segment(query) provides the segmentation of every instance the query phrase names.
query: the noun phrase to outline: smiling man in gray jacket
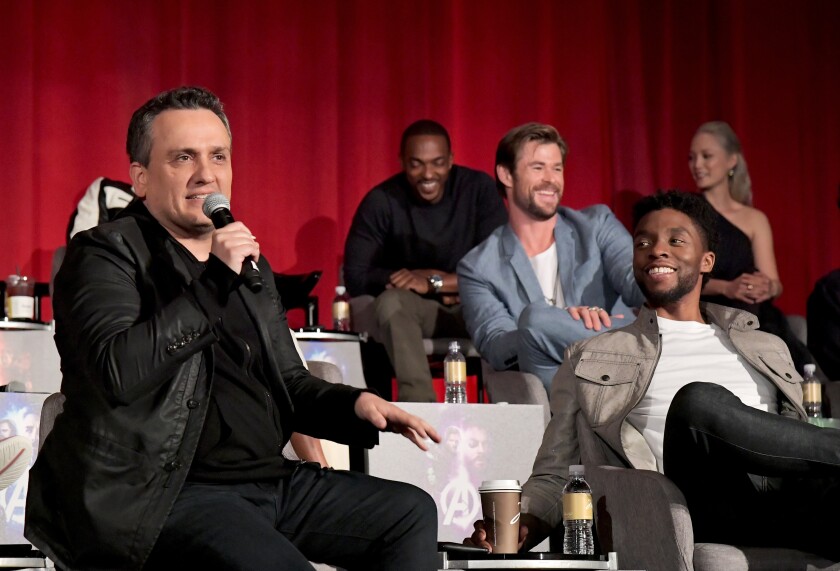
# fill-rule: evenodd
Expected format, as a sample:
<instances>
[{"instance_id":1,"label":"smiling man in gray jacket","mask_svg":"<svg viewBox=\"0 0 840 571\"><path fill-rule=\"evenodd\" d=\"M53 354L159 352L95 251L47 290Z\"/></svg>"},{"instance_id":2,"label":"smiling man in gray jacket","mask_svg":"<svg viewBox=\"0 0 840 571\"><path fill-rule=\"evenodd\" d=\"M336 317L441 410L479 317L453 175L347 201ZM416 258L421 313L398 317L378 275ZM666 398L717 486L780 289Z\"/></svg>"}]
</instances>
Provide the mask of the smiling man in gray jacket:
<instances>
[{"instance_id":1,"label":"smiling man in gray jacket","mask_svg":"<svg viewBox=\"0 0 840 571\"><path fill-rule=\"evenodd\" d=\"M634 275L648 301L633 324L572 345L553 383L551 396L552 420L547 428L530 477L523 488L521 539L529 548L562 523L562 492L570 465L581 464L581 430L591 431L604 456L617 466L663 471L684 493L691 513L696 541L744 545L793 547L836 559L838 525L807 526L790 523L812 521L818 510L837 508L840 477L840 432L806 424L799 377L784 343L777 337L757 330L759 321L750 313L699 301L701 288L715 262L715 236L708 205L701 196L674 192L643 199L635 208ZM487 545L480 525L471 541Z\"/></svg>"}]
</instances>

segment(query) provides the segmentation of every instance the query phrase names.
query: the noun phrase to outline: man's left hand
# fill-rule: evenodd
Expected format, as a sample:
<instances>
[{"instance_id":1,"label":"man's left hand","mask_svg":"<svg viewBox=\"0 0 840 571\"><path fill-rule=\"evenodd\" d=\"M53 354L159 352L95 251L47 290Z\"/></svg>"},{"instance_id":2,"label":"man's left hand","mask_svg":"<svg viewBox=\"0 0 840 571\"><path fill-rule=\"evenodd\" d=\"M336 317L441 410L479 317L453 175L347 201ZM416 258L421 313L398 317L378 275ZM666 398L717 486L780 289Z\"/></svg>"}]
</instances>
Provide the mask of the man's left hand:
<instances>
[{"instance_id":1,"label":"man's left hand","mask_svg":"<svg viewBox=\"0 0 840 571\"><path fill-rule=\"evenodd\" d=\"M425 441L430 439L438 444L441 439L436 430L424 420L407 412L377 396L371 393L364 392L356 400L354 410L358 417L371 423L381 431L388 431L401 434L411 441L422 450L428 450L428 446Z\"/></svg>"}]
</instances>

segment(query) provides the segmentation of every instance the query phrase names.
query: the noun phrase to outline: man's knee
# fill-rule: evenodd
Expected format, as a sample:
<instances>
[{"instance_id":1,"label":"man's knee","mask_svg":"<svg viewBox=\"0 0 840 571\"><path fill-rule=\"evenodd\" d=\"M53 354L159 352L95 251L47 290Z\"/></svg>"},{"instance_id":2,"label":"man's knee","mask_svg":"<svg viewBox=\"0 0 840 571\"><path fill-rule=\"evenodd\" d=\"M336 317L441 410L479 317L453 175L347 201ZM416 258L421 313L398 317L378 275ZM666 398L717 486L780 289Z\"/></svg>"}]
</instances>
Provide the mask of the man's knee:
<instances>
[{"instance_id":1,"label":"man's knee","mask_svg":"<svg viewBox=\"0 0 840 571\"><path fill-rule=\"evenodd\" d=\"M436 529L437 523L437 508L435 502L429 494L421 489L410 484L396 483L390 493L393 513L402 515L401 519L406 518L413 523L412 527L426 527L431 526Z\"/></svg>"},{"instance_id":2,"label":"man's knee","mask_svg":"<svg viewBox=\"0 0 840 571\"><path fill-rule=\"evenodd\" d=\"M736 398L729 390L718 384L707 382L692 382L681 387L675 395L672 401L671 407L704 405L709 404L718 403L729 399Z\"/></svg>"},{"instance_id":3,"label":"man's knee","mask_svg":"<svg viewBox=\"0 0 840 571\"><path fill-rule=\"evenodd\" d=\"M387 481L385 501L388 506L379 522L384 532L378 536L377 547L371 550L372 559L369 565L358 568L389 570L410 570L415 571L436 569L437 513L435 503L427 493L412 485Z\"/></svg>"},{"instance_id":4,"label":"man's knee","mask_svg":"<svg viewBox=\"0 0 840 571\"><path fill-rule=\"evenodd\" d=\"M533 345L540 346L545 344L545 340L551 337L556 327L556 320L552 320L552 315L557 313L548 306L533 304L529 304L522 312L518 320L518 327L520 336L527 345Z\"/></svg>"},{"instance_id":5,"label":"man's knee","mask_svg":"<svg viewBox=\"0 0 840 571\"><path fill-rule=\"evenodd\" d=\"M521 329L534 329L540 331L545 331L551 328L553 322L556 322L556 315L557 309L543 304L537 304L533 303L526 306L521 313L518 320L518 327Z\"/></svg>"},{"instance_id":6,"label":"man's knee","mask_svg":"<svg viewBox=\"0 0 840 571\"><path fill-rule=\"evenodd\" d=\"M559 308L538 303L532 303L525 308L518 319L518 328L521 341L525 346L545 349L550 347L553 352L561 356L566 347L572 343L587 336L588 331L581 321L574 320L566 310Z\"/></svg>"},{"instance_id":7,"label":"man's knee","mask_svg":"<svg viewBox=\"0 0 840 571\"><path fill-rule=\"evenodd\" d=\"M674 396L668 410L668 422L696 422L719 415L725 405L740 404L740 400L729 390L718 384L706 382L692 382L680 388Z\"/></svg>"},{"instance_id":8,"label":"man's knee","mask_svg":"<svg viewBox=\"0 0 840 571\"><path fill-rule=\"evenodd\" d=\"M374 304L374 309L377 321L380 327L387 324L393 319L395 315L403 311L409 296L417 295L410 291L397 288L386 289L386 290L376 297Z\"/></svg>"}]
</instances>

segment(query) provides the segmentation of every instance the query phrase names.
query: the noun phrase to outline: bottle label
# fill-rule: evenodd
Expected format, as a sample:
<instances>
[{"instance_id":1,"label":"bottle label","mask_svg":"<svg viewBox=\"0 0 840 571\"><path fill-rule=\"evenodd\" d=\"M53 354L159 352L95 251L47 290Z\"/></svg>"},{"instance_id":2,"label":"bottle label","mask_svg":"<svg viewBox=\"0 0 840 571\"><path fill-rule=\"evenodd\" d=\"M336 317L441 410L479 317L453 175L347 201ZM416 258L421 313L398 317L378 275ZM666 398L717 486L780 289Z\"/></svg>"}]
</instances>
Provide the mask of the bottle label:
<instances>
[{"instance_id":1,"label":"bottle label","mask_svg":"<svg viewBox=\"0 0 840 571\"><path fill-rule=\"evenodd\" d=\"M808 403L821 403L821 384L817 382L802 382L803 396L803 402Z\"/></svg>"},{"instance_id":2,"label":"bottle label","mask_svg":"<svg viewBox=\"0 0 840 571\"><path fill-rule=\"evenodd\" d=\"M10 319L34 319L34 297L26 296L11 296L7 298L7 314Z\"/></svg>"},{"instance_id":3,"label":"bottle label","mask_svg":"<svg viewBox=\"0 0 840 571\"><path fill-rule=\"evenodd\" d=\"M349 319L350 315L350 306L349 302L345 301L335 301L332 306L332 312L334 320L345 319Z\"/></svg>"},{"instance_id":4,"label":"bottle label","mask_svg":"<svg viewBox=\"0 0 840 571\"><path fill-rule=\"evenodd\" d=\"M563 497L563 518L565 521L574 520L593 520L592 498L590 493L566 493Z\"/></svg>"},{"instance_id":5,"label":"bottle label","mask_svg":"<svg viewBox=\"0 0 840 571\"><path fill-rule=\"evenodd\" d=\"M466 383L466 362L461 361L444 362L444 374L446 382L455 383Z\"/></svg>"}]
</instances>

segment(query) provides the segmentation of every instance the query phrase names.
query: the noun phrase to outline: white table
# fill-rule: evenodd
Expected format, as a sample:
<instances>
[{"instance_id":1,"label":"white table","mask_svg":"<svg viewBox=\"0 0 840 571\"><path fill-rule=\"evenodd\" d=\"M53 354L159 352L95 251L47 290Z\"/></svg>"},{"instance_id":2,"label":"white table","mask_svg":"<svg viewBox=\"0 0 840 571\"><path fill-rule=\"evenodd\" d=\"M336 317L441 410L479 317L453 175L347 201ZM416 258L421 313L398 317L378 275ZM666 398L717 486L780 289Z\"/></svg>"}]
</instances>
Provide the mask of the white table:
<instances>
[{"instance_id":1,"label":"white table","mask_svg":"<svg viewBox=\"0 0 840 571\"><path fill-rule=\"evenodd\" d=\"M459 570L463 571L475 569L490 570L525 569L560 570L600 570L615 571L619 570L616 552L610 552L607 556L602 556L597 560L553 559L467 559L460 555L444 553L439 553L439 565L441 570Z\"/></svg>"}]
</instances>

